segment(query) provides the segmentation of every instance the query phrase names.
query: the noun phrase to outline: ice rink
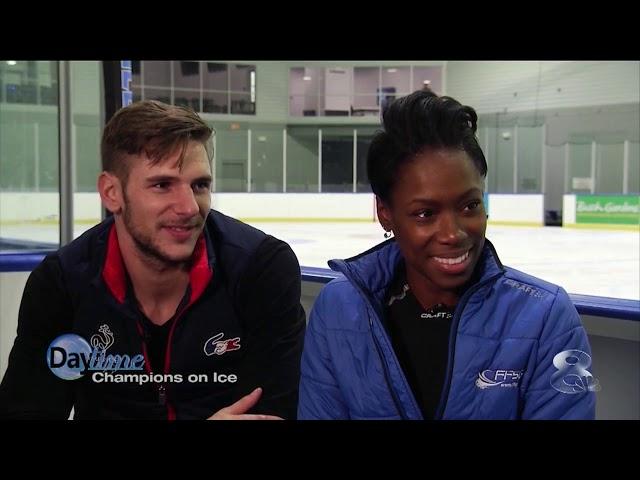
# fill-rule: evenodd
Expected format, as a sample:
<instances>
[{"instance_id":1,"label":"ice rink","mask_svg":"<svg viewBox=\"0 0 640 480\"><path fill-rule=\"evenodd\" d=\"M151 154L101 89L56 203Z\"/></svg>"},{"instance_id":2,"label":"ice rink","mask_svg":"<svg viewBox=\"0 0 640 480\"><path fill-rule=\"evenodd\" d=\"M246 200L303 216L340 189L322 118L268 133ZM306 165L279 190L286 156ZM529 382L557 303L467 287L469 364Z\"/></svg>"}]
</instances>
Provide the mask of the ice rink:
<instances>
[{"instance_id":1,"label":"ice rink","mask_svg":"<svg viewBox=\"0 0 640 480\"><path fill-rule=\"evenodd\" d=\"M552 227L514 227L489 225L486 236L495 246L503 264L562 286L571 293L640 300L640 235L638 231L593 230ZM383 241L383 230L377 223L369 222L338 223L320 222L285 223L269 222L250 222L256 227L289 243L297 255L301 265L327 268L328 259L351 257ZM39 242L57 242L57 225L1 225L0 237L4 239L16 239ZM90 225L84 225L76 229L77 236Z\"/></svg>"},{"instance_id":2,"label":"ice rink","mask_svg":"<svg viewBox=\"0 0 640 480\"><path fill-rule=\"evenodd\" d=\"M640 234L636 231L587 230L552 227L513 227L489 225L486 236L494 245L503 264L562 286L570 293L575 293L629 299L640 299ZM288 242L296 253L302 265L328 268L327 260L335 258L346 258L359 253L383 241L383 230L376 222L354 223L252 223L258 228Z\"/></svg>"}]
</instances>

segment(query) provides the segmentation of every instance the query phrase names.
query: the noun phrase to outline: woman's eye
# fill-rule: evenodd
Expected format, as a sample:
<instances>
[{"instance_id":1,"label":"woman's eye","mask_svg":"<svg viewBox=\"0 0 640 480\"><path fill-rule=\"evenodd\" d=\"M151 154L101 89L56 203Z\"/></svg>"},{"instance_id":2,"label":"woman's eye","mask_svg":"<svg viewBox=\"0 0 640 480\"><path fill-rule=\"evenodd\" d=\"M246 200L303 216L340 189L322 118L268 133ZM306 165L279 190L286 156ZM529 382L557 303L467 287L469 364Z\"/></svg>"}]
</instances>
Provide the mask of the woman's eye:
<instances>
[{"instance_id":1,"label":"woman's eye","mask_svg":"<svg viewBox=\"0 0 640 480\"><path fill-rule=\"evenodd\" d=\"M420 218L427 218L432 216L433 215L433 211L429 210L423 210L425 211L418 212L417 215Z\"/></svg>"}]
</instances>

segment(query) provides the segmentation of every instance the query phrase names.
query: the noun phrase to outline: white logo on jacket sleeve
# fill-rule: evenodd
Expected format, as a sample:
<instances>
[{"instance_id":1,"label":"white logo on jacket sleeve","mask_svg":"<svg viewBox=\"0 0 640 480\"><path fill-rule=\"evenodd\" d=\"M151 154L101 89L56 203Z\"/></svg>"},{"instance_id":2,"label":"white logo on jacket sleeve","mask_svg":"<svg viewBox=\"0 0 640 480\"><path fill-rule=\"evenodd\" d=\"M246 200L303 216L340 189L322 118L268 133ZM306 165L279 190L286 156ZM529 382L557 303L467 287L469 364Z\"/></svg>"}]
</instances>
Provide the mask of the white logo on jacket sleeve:
<instances>
[{"instance_id":1,"label":"white logo on jacket sleeve","mask_svg":"<svg viewBox=\"0 0 640 480\"><path fill-rule=\"evenodd\" d=\"M241 348L240 341L240 337L236 337L231 339L222 339L225 333L220 332L207 340L204 345L204 351L207 356L216 355L221 355L229 351L237 350Z\"/></svg>"},{"instance_id":2,"label":"white logo on jacket sleeve","mask_svg":"<svg viewBox=\"0 0 640 480\"><path fill-rule=\"evenodd\" d=\"M523 370L508 370L504 369L492 370L488 369L479 373L475 383L478 388L483 389L500 386L501 387L512 388L517 387L523 374Z\"/></svg>"},{"instance_id":3,"label":"white logo on jacket sleeve","mask_svg":"<svg viewBox=\"0 0 640 480\"><path fill-rule=\"evenodd\" d=\"M551 386L556 390L562 393L573 394L581 393L587 391L600 391L600 386L598 381L588 370L591 364L591 356L587 353L580 350L567 350L561 352L554 356L553 361L553 365L558 371L553 374L550 381Z\"/></svg>"}]
</instances>

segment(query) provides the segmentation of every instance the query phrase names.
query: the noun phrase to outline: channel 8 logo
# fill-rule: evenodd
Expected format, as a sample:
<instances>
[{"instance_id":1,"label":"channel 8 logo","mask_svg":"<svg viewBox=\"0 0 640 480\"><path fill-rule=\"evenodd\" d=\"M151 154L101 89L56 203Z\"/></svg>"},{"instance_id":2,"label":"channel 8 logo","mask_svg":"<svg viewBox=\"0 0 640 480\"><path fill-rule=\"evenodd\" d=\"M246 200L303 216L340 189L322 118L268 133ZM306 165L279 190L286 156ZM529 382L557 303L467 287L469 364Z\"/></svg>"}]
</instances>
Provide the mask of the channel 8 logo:
<instances>
[{"instance_id":1,"label":"channel 8 logo","mask_svg":"<svg viewBox=\"0 0 640 480\"><path fill-rule=\"evenodd\" d=\"M553 359L553 364L557 371L552 376L550 382L552 387L560 392L570 394L576 394L588 391L600 391L599 381L587 370L591 365L591 356L587 353L580 350L573 349L560 352Z\"/></svg>"}]
</instances>

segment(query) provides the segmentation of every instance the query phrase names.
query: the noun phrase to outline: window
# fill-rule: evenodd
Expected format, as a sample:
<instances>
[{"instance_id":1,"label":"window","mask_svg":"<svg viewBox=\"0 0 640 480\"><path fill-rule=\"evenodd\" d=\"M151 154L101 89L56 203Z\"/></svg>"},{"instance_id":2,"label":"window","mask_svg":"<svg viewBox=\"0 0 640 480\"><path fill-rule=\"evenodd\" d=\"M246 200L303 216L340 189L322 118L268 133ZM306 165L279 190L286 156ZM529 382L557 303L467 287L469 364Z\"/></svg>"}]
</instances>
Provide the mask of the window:
<instances>
[{"instance_id":1,"label":"window","mask_svg":"<svg viewBox=\"0 0 640 480\"><path fill-rule=\"evenodd\" d=\"M153 99L166 103L189 107L197 112L221 114L256 115L256 69L255 65L192 61L132 61L132 88L134 101Z\"/></svg>"},{"instance_id":2,"label":"window","mask_svg":"<svg viewBox=\"0 0 640 480\"><path fill-rule=\"evenodd\" d=\"M322 129L322 192L353 192L353 129L346 127L327 127Z\"/></svg>"},{"instance_id":3,"label":"window","mask_svg":"<svg viewBox=\"0 0 640 480\"><path fill-rule=\"evenodd\" d=\"M49 61L1 61L0 66L0 101L7 103L23 104L57 105L58 99L57 62Z\"/></svg>"},{"instance_id":4,"label":"window","mask_svg":"<svg viewBox=\"0 0 640 480\"><path fill-rule=\"evenodd\" d=\"M59 153L58 122L58 73L57 62L43 61L0 61L0 164L0 251L55 249L59 244L59 228L58 157Z\"/></svg>"},{"instance_id":5,"label":"window","mask_svg":"<svg viewBox=\"0 0 640 480\"><path fill-rule=\"evenodd\" d=\"M442 66L394 66L369 66L359 67L341 66L321 68L295 67L290 69L289 82L289 116L342 116L361 117L366 116L379 117L382 109L391 101L427 86L437 93L442 92Z\"/></svg>"},{"instance_id":6,"label":"window","mask_svg":"<svg viewBox=\"0 0 640 480\"><path fill-rule=\"evenodd\" d=\"M318 116L321 108L320 101L320 90L324 84L323 69L319 68L292 68L289 75L290 81L290 116Z\"/></svg>"}]
</instances>

